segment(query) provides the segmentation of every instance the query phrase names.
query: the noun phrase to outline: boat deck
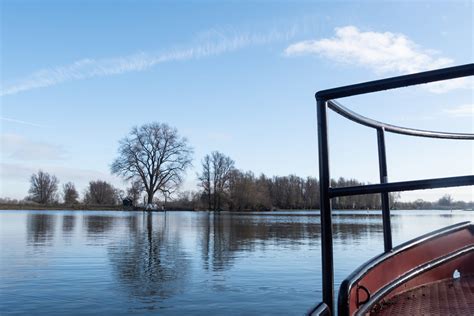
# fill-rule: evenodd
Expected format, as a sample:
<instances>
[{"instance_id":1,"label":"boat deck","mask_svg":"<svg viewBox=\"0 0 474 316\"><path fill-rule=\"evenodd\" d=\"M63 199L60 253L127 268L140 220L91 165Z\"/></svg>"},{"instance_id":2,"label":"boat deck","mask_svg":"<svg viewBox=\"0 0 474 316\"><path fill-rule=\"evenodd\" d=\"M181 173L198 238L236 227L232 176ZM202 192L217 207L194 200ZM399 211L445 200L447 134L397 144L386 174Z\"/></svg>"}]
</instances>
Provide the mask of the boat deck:
<instances>
[{"instance_id":1,"label":"boat deck","mask_svg":"<svg viewBox=\"0 0 474 316\"><path fill-rule=\"evenodd\" d=\"M370 315L465 315L474 315L474 276L456 279L446 280L422 286L413 290L402 293L385 302L378 311L372 311Z\"/></svg>"}]
</instances>

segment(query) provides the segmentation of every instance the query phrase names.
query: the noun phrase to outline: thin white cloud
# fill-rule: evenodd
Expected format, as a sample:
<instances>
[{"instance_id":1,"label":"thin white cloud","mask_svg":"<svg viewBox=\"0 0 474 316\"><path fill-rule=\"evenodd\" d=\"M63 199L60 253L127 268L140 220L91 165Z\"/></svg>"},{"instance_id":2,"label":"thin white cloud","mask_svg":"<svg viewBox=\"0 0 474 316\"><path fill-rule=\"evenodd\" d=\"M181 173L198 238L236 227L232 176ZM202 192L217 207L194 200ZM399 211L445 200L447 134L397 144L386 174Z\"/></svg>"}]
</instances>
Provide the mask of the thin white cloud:
<instances>
[{"instance_id":1,"label":"thin white cloud","mask_svg":"<svg viewBox=\"0 0 474 316\"><path fill-rule=\"evenodd\" d=\"M5 122L17 124L27 125L37 127L44 127L46 126L35 123L21 120L10 118L4 117L0 117L0 120Z\"/></svg>"},{"instance_id":2,"label":"thin white cloud","mask_svg":"<svg viewBox=\"0 0 474 316\"><path fill-rule=\"evenodd\" d=\"M53 86L68 81L79 80L96 77L116 75L134 71L143 71L162 63L195 59L221 54L238 50L253 45L262 45L282 40L288 40L294 36L296 29L291 27L288 31L282 32L276 30L265 34L254 34L250 33L236 34L229 36L217 31L209 31L200 35L200 43L189 48L172 50L164 53L155 54L143 52L127 56L114 58L94 59L87 58L79 60L67 65L43 69L35 72L14 82L10 82L2 86L0 92L0 96L11 95L38 88Z\"/></svg>"},{"instance_id":3,"label":"thin white cloud","mask_svg":"<svg viewBox=\"0 0 474 316\"><path fill-rule=\"evenodd\" d=\"M46 160L60 160L65 159L66 153L62 146L39 141L32 140L20 135L14 134L1 134L0 138L1 156L5 158L27 161Z\"/></svg>"},{"instance_id":4,"label":"thin white cloud","mask_svg":"<svg viewBox=\"0 0 474 316\"><path fill-rule=\"evenodd\" d=\"M455 117L470 117L474 119L474 104L465 104L449 109L445 110L444 112L450 116Z\"/></svg>"},{"instance_id":5,"label":"thin white cloud","mask_svg":"<svg viewBox=\"0 0 474 316\"><path fill-rule=\"evenodd\" d=\"M403 34L387 32L360 31L356 26L346 26L335 29L335 36L331 38L325 38L317 40L307 40L292 44L285 49L285 56L317 55L341 63L365 67L378 74L385 74L389 73L400 74L412 73L451 66L455 63L452 59L441 56L435 51L422 48ZM469 85L468 81L462 78L455 80L425 85L430 91L440 93L459 88L464 88Z\"/></svg>"},{"instance_id":6,"label":"thin white cloud","mask_svg":"<svg viewBox=\"0 0 474 316\"><path fill-rule=\"evenodd\" d=\"M361 65L380 73L394 72L403 73L411 73L448 66L453 64L453 60L445 57L436 57L435 52L422 49L405 35L388 32L366 32L360 31L356 26L348 26L335 29L336 37L317 40L309 40L295 43L286 48L285 52L287 56L314 54L323 56L330 59L340 62Z\"/></svg>"}]
</instances>

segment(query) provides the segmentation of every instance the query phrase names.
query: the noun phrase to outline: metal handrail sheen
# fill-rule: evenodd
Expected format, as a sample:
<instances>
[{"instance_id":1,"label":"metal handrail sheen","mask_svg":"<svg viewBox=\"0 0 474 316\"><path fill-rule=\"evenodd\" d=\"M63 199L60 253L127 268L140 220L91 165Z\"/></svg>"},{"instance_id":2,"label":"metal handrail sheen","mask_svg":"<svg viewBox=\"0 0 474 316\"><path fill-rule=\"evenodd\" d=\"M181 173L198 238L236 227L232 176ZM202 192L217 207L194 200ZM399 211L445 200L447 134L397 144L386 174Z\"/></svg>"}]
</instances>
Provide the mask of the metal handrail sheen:
<instances>
[{"instance_id":1,"label":"metal handrail sheen","mask_svg":"<svg viewBox=\"0 0 474 316\"><path fill-rule=\"evenodd\" d=\"M378 193L408 191L440 188L462 186L474 185L474 175L467 175L469 176L464 176L440 178L406 181L364 185L358 186L329 188L329 194L331 198L337 197L358 195L362 195Z\"/></svg>"},{"instance_id":2,"label":"metal handrail sheen","mask_svg":"<svg viewBox=\"0 0 474 316\"><path fill-rule=\"evenodd\" d=\"M474 75L474 63L464 65L428 71L418 73L399 76L389 78L350 85L319 91L314 95L318 101L323 101L357 95L371 93L386 90L421 84L470 76Z\"/></svg>"},{"instance_id":3,"label":"metal handrail sheen","mask_svg":"<svg viewBox=\"0 0 474 316\"><path fill-rule=\"evenodd\" d=\"M385 123L374 120L363 116L345 107L338 102L334 100L330 100L328 103L328 107L342 116L357 123L373 128L379 128L383 129L388 132L406 135L433 138L449 139L468 140L474 140L474 134L466 133L455 133L434 131L415 129L398 126Z\"/></svg>"}]
</instances>

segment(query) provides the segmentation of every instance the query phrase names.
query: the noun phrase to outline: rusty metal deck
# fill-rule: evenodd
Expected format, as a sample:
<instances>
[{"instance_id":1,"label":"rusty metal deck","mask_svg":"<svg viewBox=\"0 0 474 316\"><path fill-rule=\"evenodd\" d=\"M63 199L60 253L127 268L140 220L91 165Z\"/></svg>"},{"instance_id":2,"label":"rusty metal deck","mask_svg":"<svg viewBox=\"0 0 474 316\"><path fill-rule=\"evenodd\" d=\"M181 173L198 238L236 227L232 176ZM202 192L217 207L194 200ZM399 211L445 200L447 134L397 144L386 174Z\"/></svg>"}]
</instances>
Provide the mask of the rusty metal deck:
<instances>
[{"instance_id":1,"label":"rusty metal deck","mask_svg":"<svg viewBox=\"0 0 474 316\"><path fill-rule=\"evenodd\" d=\"M442 281L423 286L396 296L384 303L379 307L378 311L372 311L370 315L463 315L474 315L474 276L464 277L459 279Z\"/></svg>"}]
</instances>

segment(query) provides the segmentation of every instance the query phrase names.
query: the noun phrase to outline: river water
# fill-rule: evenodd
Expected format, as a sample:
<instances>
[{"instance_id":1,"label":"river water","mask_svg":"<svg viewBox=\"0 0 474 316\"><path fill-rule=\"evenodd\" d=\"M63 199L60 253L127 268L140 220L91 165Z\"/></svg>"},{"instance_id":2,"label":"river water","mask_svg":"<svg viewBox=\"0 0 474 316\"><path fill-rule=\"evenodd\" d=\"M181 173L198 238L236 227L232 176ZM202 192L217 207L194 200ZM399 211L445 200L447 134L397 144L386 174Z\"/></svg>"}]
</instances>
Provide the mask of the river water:
<instances>
[{"instance_id":1,"label":"river water","mask_svg":"<svg viewBox=\"0 0 474 316\"><path fill-rule=\"evenodd\" d=\"M302 315L321 299L321 273L319 213L315 211L283 211L267 213L237 213L179 212L154 213L105 211L0 211L0 315L95 315L99 314L120 315L262 315ZM354 269L384 249L380 211L336 211L334 219L335 281L338 285ZM452 211L393 211L392 216L393 241L395 245L438 228L464 221L474 221L474 212Z\"/></svg>"}]
</instances>

